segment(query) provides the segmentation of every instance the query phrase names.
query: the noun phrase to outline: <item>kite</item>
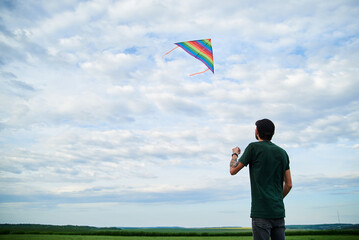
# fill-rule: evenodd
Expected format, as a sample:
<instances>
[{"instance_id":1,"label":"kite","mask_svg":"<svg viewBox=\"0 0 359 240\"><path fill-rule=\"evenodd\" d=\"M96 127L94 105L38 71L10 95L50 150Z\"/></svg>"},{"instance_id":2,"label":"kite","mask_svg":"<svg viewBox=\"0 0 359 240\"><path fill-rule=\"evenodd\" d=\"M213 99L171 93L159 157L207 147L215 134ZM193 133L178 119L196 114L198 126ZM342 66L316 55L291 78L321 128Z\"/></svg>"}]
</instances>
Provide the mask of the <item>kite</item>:
<instances>
[{"instance_id":1,"label":"kite","mask_svg":"<svg viewBox=\"0 0 359 240\"><path fill-rule=\"evenodd\" d=\"M202 62L209 68L207 70L197 73L192 74L189 76L191 76L203 73L209 70L210 70L214 73L213 53L212 50L211 39L204 39L202 40L190 41L175 43L177 46L170 51L163 55L163 57L171 52L177 48L180 47L188 53Z\"/></svg>"}]
</instances>

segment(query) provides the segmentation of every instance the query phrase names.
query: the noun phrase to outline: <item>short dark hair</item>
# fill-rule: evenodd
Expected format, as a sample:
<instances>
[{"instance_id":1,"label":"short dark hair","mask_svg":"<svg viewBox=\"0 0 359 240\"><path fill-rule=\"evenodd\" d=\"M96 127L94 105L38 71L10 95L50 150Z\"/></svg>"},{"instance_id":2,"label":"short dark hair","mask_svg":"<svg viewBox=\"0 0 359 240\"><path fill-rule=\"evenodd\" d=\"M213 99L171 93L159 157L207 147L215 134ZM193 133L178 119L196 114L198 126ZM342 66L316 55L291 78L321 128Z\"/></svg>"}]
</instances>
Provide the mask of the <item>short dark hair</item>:
<instances>
[{"instance_id":1,"label":"short dark hair","mask_svg":"<svg viewBox=\"0 0 359 240\"><path fill-rule=\"evenodd\" d=\"M270 141L271 140L273 135L274 135L275 130L275 126L273 122L271 120L267 119L261 119L263 120L259 120L254 124L256 125L259 136L261 139Z\"/></svg>"}]
</instances>

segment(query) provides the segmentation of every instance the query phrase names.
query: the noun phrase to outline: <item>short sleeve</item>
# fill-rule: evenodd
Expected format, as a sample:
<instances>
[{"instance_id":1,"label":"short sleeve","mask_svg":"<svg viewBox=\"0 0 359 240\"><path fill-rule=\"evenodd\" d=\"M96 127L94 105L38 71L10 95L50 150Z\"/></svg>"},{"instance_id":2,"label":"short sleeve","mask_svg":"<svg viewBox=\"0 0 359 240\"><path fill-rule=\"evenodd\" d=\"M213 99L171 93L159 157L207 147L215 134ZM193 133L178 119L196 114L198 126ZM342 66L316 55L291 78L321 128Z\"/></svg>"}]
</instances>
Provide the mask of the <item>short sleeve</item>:
<instances>
[{"instance_id":1,"label":"short sleeve","mask_svg":"<svg viewBox=\"0 0 359 240\"><path fill-rule=\"evenodd\" d=\"M240 158L239 161L240 162L245 166L246 166L250 163L251 159L251 154L252 150L251 152L252 149L251 144L247 146L244 152Z\"/></svg>"},{"instance_id":2,"label":"short sleeve","mask_svg":"<svg viewBox=\"0 0 359 240\"><path fill-rule=\"evenodd\" d=\"M286 165L285 170L289 170L290 169L289 162L289 157L287 153L286 154Z\"/></svg>"}]
</instances>

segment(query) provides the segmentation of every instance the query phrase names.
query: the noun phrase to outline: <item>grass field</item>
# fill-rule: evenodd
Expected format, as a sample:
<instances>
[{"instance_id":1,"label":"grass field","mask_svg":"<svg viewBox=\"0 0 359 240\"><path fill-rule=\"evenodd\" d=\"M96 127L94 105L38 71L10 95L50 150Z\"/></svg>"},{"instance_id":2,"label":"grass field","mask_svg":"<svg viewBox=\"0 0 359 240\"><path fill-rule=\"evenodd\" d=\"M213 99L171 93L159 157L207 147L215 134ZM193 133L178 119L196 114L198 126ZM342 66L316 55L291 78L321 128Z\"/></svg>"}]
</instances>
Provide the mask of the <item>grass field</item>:
<instances>
[{"instance_id":1,"label":"grass field","mask_svg":"<svg viewBox=\"0 0 359 240\"><path fill-rule=\"evenodd\" d=\"M0 240L236 240L252 240L251 228L230 227L222 228L122 228L100 228L84 226L74 226L68 225L64 226L29 224L0 224ZM286 229L286 240L359 240L359 228L347 229L314 230L301 228L299 229Z\"/></svg>"},{"instance_id":2,"label":"grass field","mask_svg":"<svg viewBox=\"0 0 359 240\"><path fill-rule=\"evenodd\" d=\"M0 240L250 240L253 238L250 236L243 236L237 237L239 236L229 237L160 237L132 236L128 237L122 236L92 236L70 235L30 235L32 234L16 235L11 234L9 235L0 235ZM314 236L308 235L310 236L289 236L285 238L288 240L358 240L359 236L343 235L328 235Z\"/></svg>"}]
</instances>

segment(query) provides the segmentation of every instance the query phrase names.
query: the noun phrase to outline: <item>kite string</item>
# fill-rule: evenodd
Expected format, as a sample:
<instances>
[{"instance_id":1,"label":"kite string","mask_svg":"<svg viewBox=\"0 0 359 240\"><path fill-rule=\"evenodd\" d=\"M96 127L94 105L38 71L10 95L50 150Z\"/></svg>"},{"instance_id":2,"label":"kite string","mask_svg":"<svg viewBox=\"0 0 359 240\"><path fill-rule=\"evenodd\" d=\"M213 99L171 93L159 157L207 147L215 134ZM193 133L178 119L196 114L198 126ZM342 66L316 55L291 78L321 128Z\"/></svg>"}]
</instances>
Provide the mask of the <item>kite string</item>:
<instances>
[{"instance_id":1,"label":"kite string","mask_svg":"<svg viewBox=\"0 0 359 240\"><path fill-rule=\"evenodd\" d=\"M193 76L199 74L201 74L211 69L208 69L210 68L207 69L204 71L196 73L190 75L188 76Z\"/></svg>"},{"instance_id":2,"label":"kite string","mask_svg":"<svg viewBox=\"0 0 359 240\"><path fill-rule=\"evenodd\" d=\"M162 58L166 55L173 51L174 50L180 46L177 46L171 50L163 55Z\"/></svg>"}]
</instances>

